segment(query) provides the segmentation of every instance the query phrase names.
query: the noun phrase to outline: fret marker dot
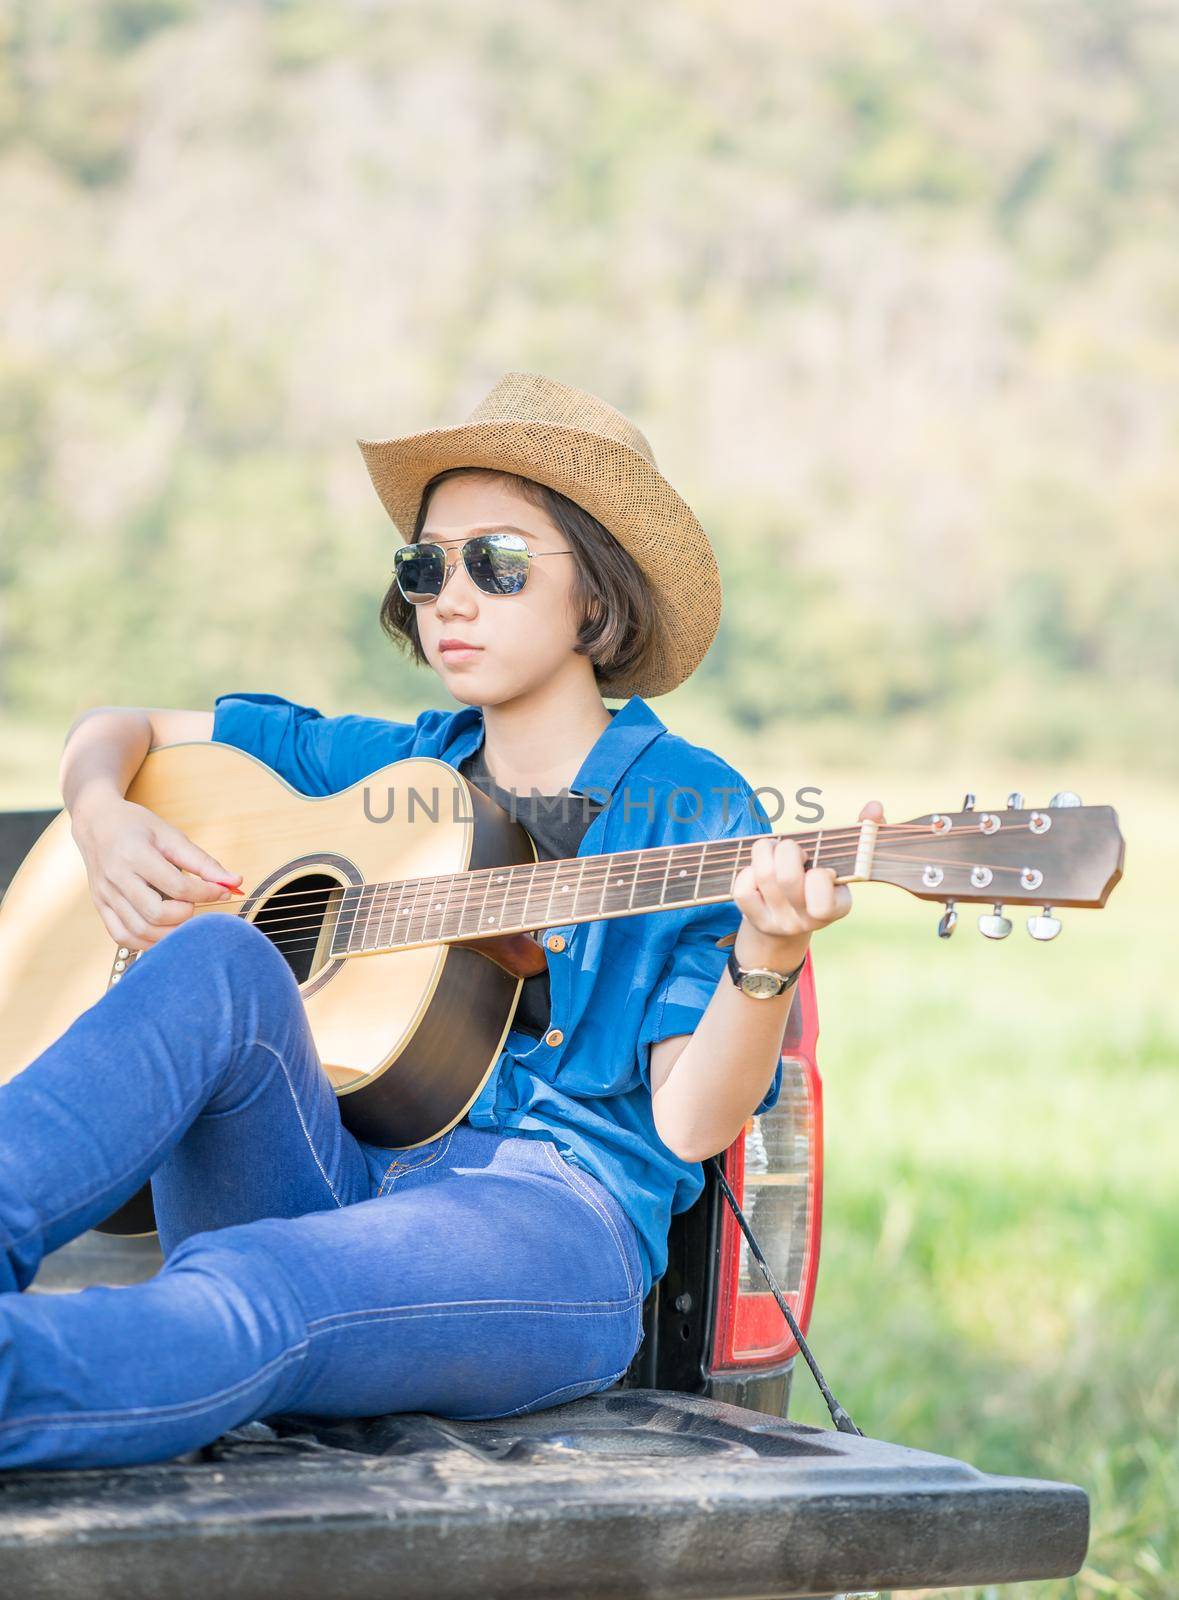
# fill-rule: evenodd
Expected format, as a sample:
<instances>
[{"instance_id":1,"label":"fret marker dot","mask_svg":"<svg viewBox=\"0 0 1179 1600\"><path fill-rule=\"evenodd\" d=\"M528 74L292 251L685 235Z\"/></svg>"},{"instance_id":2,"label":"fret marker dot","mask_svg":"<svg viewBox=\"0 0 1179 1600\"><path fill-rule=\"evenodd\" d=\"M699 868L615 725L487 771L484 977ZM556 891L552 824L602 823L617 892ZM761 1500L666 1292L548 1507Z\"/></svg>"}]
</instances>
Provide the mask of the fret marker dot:
<instances>
[{"instance_id":1,"label":"fret marker dot","mask_svg":"<svg viewBox=\"0 0 1179 1600\"><path fill-rule=\"evenodd\" d=\"M562 892L568 892L570 886L566 884L567 885L562 885Z\"/></svg>"},{"instance_id":2,"label":"fret marker dot","mask_svg":"<svg viewBox=\"0 0 1179 1600\"><path fill-rule=\"evenodd\" d=\"M681 869L678 876L682 877L687 875L686 869Z\"/></svg>"},{"instance_id":3,"label":"fret marker dot","mask_svg":"<svg viewBox=\"0 0 1179 1600\"><path fill-rule=\"evenodd\" d=\"M492 923L496 920L494 916L490 916L486 919L488 923Z\"/></svg>"}]
</instances>

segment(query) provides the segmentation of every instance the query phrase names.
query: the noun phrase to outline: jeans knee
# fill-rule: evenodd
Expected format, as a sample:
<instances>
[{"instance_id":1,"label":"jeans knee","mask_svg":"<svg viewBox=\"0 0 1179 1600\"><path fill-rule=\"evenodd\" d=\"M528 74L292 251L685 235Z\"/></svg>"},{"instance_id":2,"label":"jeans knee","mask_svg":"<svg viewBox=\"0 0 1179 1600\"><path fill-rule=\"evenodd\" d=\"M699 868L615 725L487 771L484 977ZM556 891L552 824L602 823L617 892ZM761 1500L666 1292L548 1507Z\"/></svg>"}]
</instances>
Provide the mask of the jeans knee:
<instances>
[{"instance_id":1,"label":"jeans knee","mask_svg":"<svg viewBox=\"0 0 1179 1600\"><path fill-rule=\"evenodd\" d=\"M278 948L254 923L232 913L194 914L169 935L168 940L182 940L185 960L206 963L252 985L271 974L283 978L288 985L296 980Z\"/></svg>"}]
</instances>

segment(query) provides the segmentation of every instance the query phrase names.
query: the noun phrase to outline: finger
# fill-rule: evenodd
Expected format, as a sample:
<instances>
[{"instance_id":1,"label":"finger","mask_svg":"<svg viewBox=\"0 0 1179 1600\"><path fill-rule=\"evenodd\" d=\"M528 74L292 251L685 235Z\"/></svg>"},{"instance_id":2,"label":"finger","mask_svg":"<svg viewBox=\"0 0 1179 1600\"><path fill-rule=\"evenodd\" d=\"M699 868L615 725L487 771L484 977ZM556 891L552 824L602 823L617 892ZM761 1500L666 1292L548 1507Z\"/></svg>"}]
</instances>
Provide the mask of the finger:
<instances>
[{"instance_id":1,"label":"finger","mask_svg":"<svg viewBox=\"0 0 1179 1600\"><path fill-rule=\"evenodd\" d=\"M195 844L178 830L170 828L159 833L156 840L157 846L163 855L174 864L195 874L207 882L224 884L241 882L242 873L230 871L211 855Z\"/></svg>"},{"instance_id":2,"label":"finger","mask_svg":"<svg viewBox=\"0 0 1179 1600\"><path fill-rule=\"evenodd\" d=\"M870 800L860 809L858 821L873 820L879 822L884 822L884 811L882 803L878 800Z\"/></svg>"},{"instance_id":3,"label":"finger","mask_svg":"<svg viewBox=\"0 0 1179 1600\"><path fill-rule=\"evenodd\" d=\"M230 899L230 891L193 874L179 869L157 848L147 845L135 861L135 869L141 878L168 898L198 904Z\"/></svg>"},{"instance_id":4,"label":"finger","mask_svg":"<svg viewBox=\"0 0 1179 1600\"><path fill-rule=\"evenodd\" d=\"M801 849L794 840L781 840L773 854L773 881L762 891L771 904L775 904L801 914L806 912L805 865Z\"/></svg>"},{"instance_id":5,"label":"finger","mask_svg":"<svg viewBox=\"0 0 1179 1600\"><path fill-rule=\"evenodd\" d=\"M143 879L133 867L119 872L113 884L129 903L148 924L155 925L164 897L148 882Z\"/></svg>"},{"instance_id":6,"label":"finger","mask_svg":"<svg viewBox=\"0 0 1179 1600\"><path fill-rule=\"evenodd\" d=\"M802 861L801 854L796 842L786 839L779 839L771 835L759 835L754 841L751 851L751 864L760 891L776 899L784 862L788 877L791 864L797 865L800 877Z\"/></svg>"},{"instance_id":7,"label":"finger","mask_svg":"<svg viewBox=\"0 0 1179 1600\"><path fill-rule=\"evenodd\" d=\"M806 874L804 887L806 911L810 917L822 922L832 921L836 913L836 890L834 869L826 867L811 868Z\"/></svg>"},{"instance_id":8,"label":"finger","mask_svg":"<svg viewBox=\"0 0 1179 1600\"><path fill-rule=\"evenodd\" d=\"M125 927L121 919L113 909L106 903L96 901L96 907L103 923L117 947L129 947L131 942L130 930Z\"/></svg>"},{"instance_id":9,"label":"finger","mask_svg":"<svg viewBox=\"0 0 1179 1600\"><path fill-rule=\"evenodd\" d=\"M160 933L186 920L194 913L190 902L170 899L162 896L143 880L132 877L117 887L133 908L138 911L148 927Z\"/></svg>"},{"instance_id":10,"label":"finger","mask_svg":"<svg viewBox=\"0 0 1179 1600\"><path fill-rule=\"evenodd\" d=\"M812 917L826 925L846 915L852 907L852 897L850 889L846 884L836 884L834 870L821 868L807 873L807 894L808 910Z\"/></svg>"},{"instance_id":11,"label":"finger","mask_svg":"<svg viewBox=\"0 0 1179 1600\"><path fill-rule=\"evenodd\" d=\"M150 948L160 935L114 884L107 888L108 902L124 929L124 935L120 941L124 945L143 951Z\"/></svg>"}]
</instances>

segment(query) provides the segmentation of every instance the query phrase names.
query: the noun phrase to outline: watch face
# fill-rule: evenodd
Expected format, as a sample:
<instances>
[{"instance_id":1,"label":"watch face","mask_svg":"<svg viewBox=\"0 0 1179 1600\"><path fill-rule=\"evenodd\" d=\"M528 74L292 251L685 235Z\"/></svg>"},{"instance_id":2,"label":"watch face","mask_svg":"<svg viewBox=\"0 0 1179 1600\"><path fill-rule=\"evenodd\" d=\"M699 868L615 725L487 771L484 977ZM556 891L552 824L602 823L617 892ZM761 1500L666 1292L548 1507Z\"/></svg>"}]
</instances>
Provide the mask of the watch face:
<instances>
[{"instance_id":1,"label":"watch face","mask_svg":"<svg viewBox=\"0 0 1179 1600\"><path fill-rule=\"evenodd\" d=\"M756 998L766 998L776 996L781 990L781 979L771 973L754 971L746 974L741 983L744 992Z\"/></svg>"}]
</instances>

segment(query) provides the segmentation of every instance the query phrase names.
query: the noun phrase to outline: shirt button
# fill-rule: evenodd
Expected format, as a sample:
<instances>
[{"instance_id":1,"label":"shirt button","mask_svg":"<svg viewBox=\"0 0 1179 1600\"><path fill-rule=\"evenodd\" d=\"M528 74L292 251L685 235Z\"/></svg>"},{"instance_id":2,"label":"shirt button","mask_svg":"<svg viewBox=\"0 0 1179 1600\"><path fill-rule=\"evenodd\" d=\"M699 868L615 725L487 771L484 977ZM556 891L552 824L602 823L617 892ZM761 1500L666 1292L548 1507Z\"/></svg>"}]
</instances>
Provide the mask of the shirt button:
<instances>
[{"instance_id":1,"label":"shirt button","mask_svg":"<svg viewBox=\"0 0 1179 1600\"><path fill-rule=\"evenodd\" d=\"M565 940L563 936L555 934L548 937L546 942L547 946L550 951L559 952L565 948Z\"/></svg>"},{"instance_id":2,"label":"shirt button","mask_svg":"<svg viewBox=\"0 0 1179 1600\"><path fill-rule=\"evenodd\" d=\"M563 1041L564 1035L561 1029L551 1029L545 1036L545 1042L551 1046L557 1046Z\"/></svg>"}]
</instances>

